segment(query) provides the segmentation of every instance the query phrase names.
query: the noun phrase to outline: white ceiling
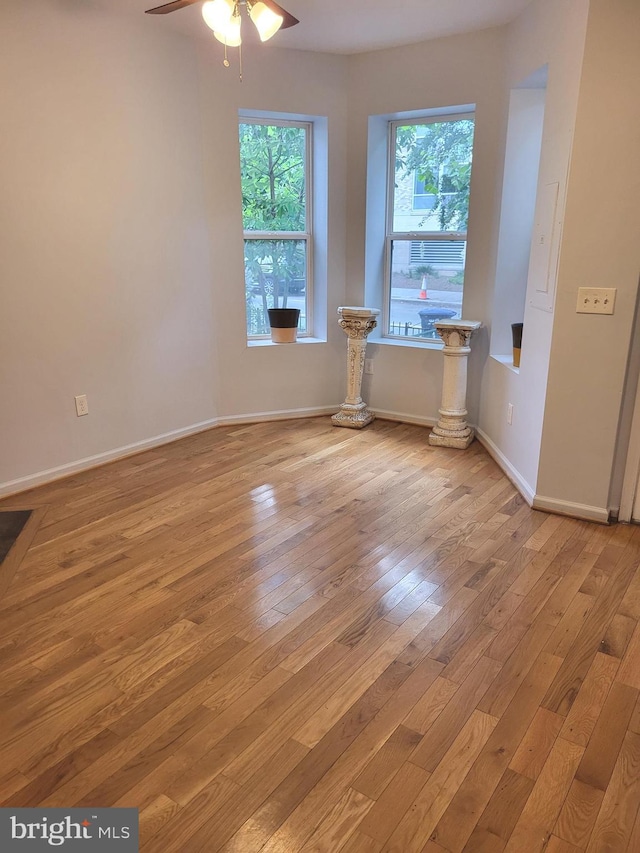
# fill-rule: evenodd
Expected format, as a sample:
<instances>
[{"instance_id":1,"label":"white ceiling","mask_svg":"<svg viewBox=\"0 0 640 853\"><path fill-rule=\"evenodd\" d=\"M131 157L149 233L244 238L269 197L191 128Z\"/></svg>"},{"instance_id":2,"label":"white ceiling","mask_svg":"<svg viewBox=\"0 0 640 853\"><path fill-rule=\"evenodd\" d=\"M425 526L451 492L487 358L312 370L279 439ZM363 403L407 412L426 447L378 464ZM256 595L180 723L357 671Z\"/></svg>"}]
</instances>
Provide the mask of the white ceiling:
<instances>
[{"instance_id":1,"label":"white ceiling","mask_svg":"<svg viewBox=\"0 0 640 853\"><path fill-rule=\"evenodd\" d=\"M278 33L269 44L280 47L344 54L349 54L419 42L438 37L501 25L514 19L528 4L531 0L279 0L280 4L300 20L298 25ZM196 36L213 37L201 18L201 2L166 15L146 16L149 26L175 29ZM140 15L148 8L161 4L163 0L104 0L104 5L125 13ZM250 26L243 26L243 39L249 41Z\"/></svg>"}]
</instances>

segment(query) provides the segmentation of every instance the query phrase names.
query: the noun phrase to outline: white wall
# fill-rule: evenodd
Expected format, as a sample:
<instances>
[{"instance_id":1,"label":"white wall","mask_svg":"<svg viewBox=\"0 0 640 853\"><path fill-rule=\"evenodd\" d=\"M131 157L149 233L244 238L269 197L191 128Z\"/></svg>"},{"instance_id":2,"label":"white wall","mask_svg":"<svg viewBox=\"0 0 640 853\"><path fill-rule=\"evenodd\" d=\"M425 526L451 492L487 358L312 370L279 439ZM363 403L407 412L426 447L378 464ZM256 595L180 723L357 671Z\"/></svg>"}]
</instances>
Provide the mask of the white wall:
<instances>
[{"instance_id":1,"label":"white wall","mask_svg":"<svg viewBox=\"0 0 640 853\"><path fill-rule=\"evenodd\" d=\"M211 262L203 185L197 67L189 40L119 18L78 3L1 3L0 100L0 412L0 481L9 492L22 484L5 484L66 465L214 418L215 375L212 340ZM88 394L90 416L76 418L73 395Z\"/></svg>"},{"instance_id":2,"label":"white wall","mask_svg":"<svg viewBox=\"0 0 640 853\"><path fill-rule=\"evenodd\" d=\"M0 401L0 492L8 493L154 440L216 421L218 417L336 405L339 401L346 341L334 320L336 307L344 302L346 59L253 46L245 52L245 82L240 84L234 59L231 70L222 67L222 46L210 38L195 41L162 25L163 18L120 16L80 4L35 2L0 5L3 48L0 54L2 132L0 136ZM327 115L330 150L328 266L329 343L292 347L246 347L237 120L239 107ZM88 394L90 415L77 419L73 397Z\"/></svg>"},{"instance_id":3,"label":"white wall","mask_svg":"<svg viewBox=\"0 0 640 853\"><path fill-rule=\"evenodd\" d=\"M205 173L209 191L210 223L209 235L214 259L213 290L217 317L216 342L220 363L220 415L233 417L252 414L333 407L340 404L346 345L345 337L337 324L336 308L344 303L345 283L346 127L347 96L346 89L347 58L320 54L278 50L270 46L253 45L244 52L244 82L239 82L236 63L228 71L222 68L222 47L207 41L197 44L202 85ZM246 346L242 222L238 144L238 109L326 117L328 130L328 174L319 175L319 189L328 196L328 217L326 291L320 293L321 299L314 319L315 331L327 341L293 346Z\"/></svg>"},{"instance_id":4,"label":"white wall","mask_svg":"<svg viewBox=\"0 0 640 853\"><path fill-rule=\"evenodd\" d=\"M508 90L548 63L548 78L538 187L555 182L559 184L559 218L562 220L580 79L588 5L588 0L534 0L508 30L508 76L502 85ZM486 362L482 379L479 425L482 434L531 500L536 492L551 340L554 318L553 313L530 305L532 290L537 282L529 281L525 310L521 363L519 375L491 357ZM514 405L512 425L507 424L507 403ZM512 213L505 205L505 217ZM505 282L500 280L499 287L505 287Z\"/></svg>"},{"instance_id":5,"label":"white wall","mask_svg":"<svg viewBox=\"0 0 640 853\"><path fill-rule=\"evenodd\" d=\"M368 120L370 116L467 104L476 104L476 124L463 313L465 318L489 322L495 264L497 217L500 195L507 95L504 89L504 29L500 28L355 56L350 60L347 240L347 304L362 304L365 297L366 157ZM373 409L400 414L419 421L432 422L436 420L441 399L443 355L440 350L381 343L369 344L368 353L374 360L374 375L365 382L365 395ZM481 365L488 350L488 331L485 327L476 337L470 362L468 403L471 420L477 420Z\"/></svg>"},{"instance_id":6,"label":"white wall","mask_svg":"<svg viewBox=\"0 0 640 853\"><path fill-rule=\"evenodd\" d=\"M609 497L640 271L640 160L640 113L638 109L638 82L640 78L640 5L634 0L591 0L569 185L563 245L561 257L537 493L571 504L607 509L611 502ZM609 286L617 288L615 312L611 317L575 313L578 286Z\"/></svg>"}]
</instances>

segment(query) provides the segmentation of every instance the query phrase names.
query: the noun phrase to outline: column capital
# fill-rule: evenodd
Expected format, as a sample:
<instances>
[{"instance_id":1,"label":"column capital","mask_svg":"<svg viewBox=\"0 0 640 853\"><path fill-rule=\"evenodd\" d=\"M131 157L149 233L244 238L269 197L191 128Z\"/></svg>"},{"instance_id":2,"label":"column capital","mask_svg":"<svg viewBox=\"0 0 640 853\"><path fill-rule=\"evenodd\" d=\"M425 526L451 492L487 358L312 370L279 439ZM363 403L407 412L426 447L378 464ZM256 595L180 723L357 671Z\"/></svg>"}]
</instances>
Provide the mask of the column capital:
<instances>
[{"instance_id":1,"label":"column capital","mask_svg":"<svg viewBox=\"0 0 640 853\"><path fill-rule=\"evenodd\" d=\"M338 323L349 338L362 340L367 338L369 334L377 325L377 317L381 312L377 309L370 309L363 307L343 306L336 309L339 317Z\"/></svg>"},{"instance_id":2,"label":"column capital","mask_svg":"<svg viewBox=\"0 0 640 853\"><path fill-rule=\"evenodd\" d=\"M442 320L434 324L438 334L445 344L445 349L457 350L469 348L470 341L472 333L480 328L482 323L479 321L447 320Z\"/></svg>"}]
</instances>

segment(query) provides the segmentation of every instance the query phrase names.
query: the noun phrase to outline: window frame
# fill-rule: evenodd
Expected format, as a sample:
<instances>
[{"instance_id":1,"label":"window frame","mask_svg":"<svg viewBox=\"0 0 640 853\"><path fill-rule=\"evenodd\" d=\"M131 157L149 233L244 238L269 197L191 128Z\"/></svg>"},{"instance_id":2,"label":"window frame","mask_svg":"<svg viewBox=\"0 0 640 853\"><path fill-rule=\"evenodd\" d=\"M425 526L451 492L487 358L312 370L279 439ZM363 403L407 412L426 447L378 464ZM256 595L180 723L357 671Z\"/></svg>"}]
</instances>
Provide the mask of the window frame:
<instances>
[{"instance_id":1,"label":"window frame","mask_svg":"<svg viewBox=\"0 0 640 853\"><path fill-rule=\"evenodd\" d=\"M305 331L298 331L298 337L313 337L313 309L314 303L313 294L314 242L313 228L314 216L313 200L314 168L313 158L314 144L313 136L314 122L309 120L284 119L278 116L248 116L240 114L238 120L238 129L241 125L248 124L279 127L298 127L305 130L305 160L304 167L305 195L305 231L263 231L243 229L243 255L246 240L262 241L289 240L305 243ZM246 331L247 321L245 309L245 332L248 343L270 339L270 334L251 335ZM242 194L242 173L241 175L240 190Z\"/></svg>"},{"instance_id":2,"label":"window frame","mask_svg":"<svg viewBox=\"0 0 640 853\"><path fill-rule=\"evenodd\" d=\"M381 338L404 344L409 343L406 336L391 333L391 271L394 242L409 241L432 242L465 241L465 260L468 246L468 228L464 231L393 231L395 191L395 160L397 133L397 128L412 125L422 125L467 120L473 121L475 130L475 108L454 112L438 112L430 110L422 114L413 113L410 118L390 118L387 122L387 176L386 187L385 230L383 256L382 321ZM410 339L411 345L433 345L435 341L425 338L415 337ZM412 211L417 212L412 206Z\"/></svg>"}]
</instances>

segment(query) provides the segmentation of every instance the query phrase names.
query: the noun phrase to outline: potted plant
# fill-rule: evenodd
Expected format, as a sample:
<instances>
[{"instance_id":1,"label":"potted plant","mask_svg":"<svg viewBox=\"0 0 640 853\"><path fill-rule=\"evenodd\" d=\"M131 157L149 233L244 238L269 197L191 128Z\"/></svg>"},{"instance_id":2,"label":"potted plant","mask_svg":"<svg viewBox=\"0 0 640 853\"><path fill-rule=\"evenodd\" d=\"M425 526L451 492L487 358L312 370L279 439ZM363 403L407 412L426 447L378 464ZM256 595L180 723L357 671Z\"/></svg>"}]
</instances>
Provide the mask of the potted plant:
<instances>
[{"instance_id":1,"label":"potted plant","mask_svg":"<svg viewBox=\"0 0 640 853\"><path fill-rule=\"evenodd\" d=\"M520 362L523 329L523 323L515 323L511 325L512 330L513 352L513 366L519 368Z\"/></svg>"},{"instance_id":2,"label":"potted plant","mask_svg":"<svg viewBox=\"0 0 640 853\"><path fill-rule=\"evenodd\" d=\"M296 308L268 308L269 323L271 328L271 338L274 343L288 343L295 342L297 337L297 331L300 315L300 309Z\"/></svg>"}]
</instances>

